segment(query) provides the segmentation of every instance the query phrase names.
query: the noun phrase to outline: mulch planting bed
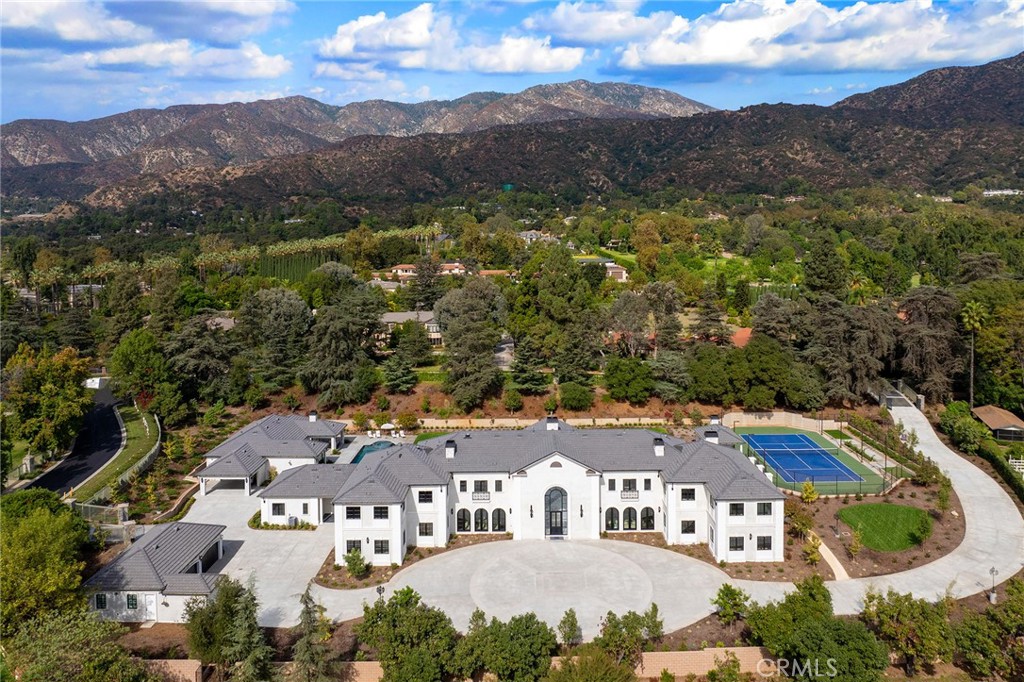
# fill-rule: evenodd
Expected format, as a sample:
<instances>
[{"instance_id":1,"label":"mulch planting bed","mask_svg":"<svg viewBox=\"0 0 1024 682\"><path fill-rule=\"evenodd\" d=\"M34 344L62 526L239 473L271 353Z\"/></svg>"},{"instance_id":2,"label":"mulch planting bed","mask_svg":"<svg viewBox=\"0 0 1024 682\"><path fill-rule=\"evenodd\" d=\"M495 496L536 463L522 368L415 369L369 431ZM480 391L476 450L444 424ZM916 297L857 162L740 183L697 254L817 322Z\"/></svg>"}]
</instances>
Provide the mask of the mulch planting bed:
<instances>
[{"instance_id":1,"label":"mulch planting bed","mask_svg":"<svg viewBox=\"0 0 1024 682\"><path fill-rule=\"evenodd\" d=\"M374 566L366 576L358 579L351 577L343 561L336 564L335 551L332 549L314 579L317 584L331 589L359 589L386 583L400 571L418 561L456 549L489 542L511 540L511 534L471 534L453 536L445 547L435 548L415 548L407 552L403 565L382 566Z\"/></svg>"},{"instance_id":2,"label":"mulch planting bed","mask_svg":"<svg viewBox=\"0 0 1024 682\"><path fill-rule=\"evenodd\" d=\"M929 563L947 554L960 545L964 537L966 527L962 507L954 489L950 496L950 510L941 514L933 514L932 534L921 544L901 551L883 552L864 547L854 559L847 550L851 540L851 528L838 520L840 538L835 535L836 515L840 509L871 503L888 503L918 508L930 513L936 509L937 486L919 486L907 481L886 496L866 497L859 502L852 496L837 498L820 498L808 507L815 520L814 530L828 548L832 550L852 578L857 578L888 574L902 571Z\"/></svg>"},{"instance_id":3,"label":"mulch planting bed","mask_svg":"<svg viewBox=\"0 0 1024 682\"><path fill-rule=\"evenodd\" d=\"M773 581L795 581L818 574L825 580L832 580L834 576L831 570L823 560L816 566L808 565L802 558L801 550L802 542L794 541L791 545L786 537L785 562L744 562L720 563L716 561L706 544L680 545L667 545L661 532L640 532L636 533L607 533L607 539L632 542L658 547L672 551L703 561L724 571L731 577L738 579Z\"/></svg>"}]
</instances>

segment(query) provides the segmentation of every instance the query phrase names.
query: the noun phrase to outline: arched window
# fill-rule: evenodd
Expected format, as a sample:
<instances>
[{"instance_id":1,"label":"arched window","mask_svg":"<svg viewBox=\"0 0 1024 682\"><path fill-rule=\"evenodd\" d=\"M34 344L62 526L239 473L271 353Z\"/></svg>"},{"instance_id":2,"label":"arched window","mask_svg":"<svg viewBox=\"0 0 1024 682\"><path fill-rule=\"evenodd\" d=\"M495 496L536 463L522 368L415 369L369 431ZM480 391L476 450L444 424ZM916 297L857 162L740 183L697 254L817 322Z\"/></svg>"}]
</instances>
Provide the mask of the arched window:
<instances>
[{"instance_id":1,"label":"arched window","mask_svg":"<svg viewBox=\"0 0 1024 682\"><path fill-rule=\"evenodd\" d=\"M605 520L606 524L606 531L619 531L619 511L615 508L610 508L606 510Z\"/></svg>"},{"instance_id":2,"label":"arched window","mask_svg":"<svg viewBox=\"0 0 1024 682\"><path fill-rule=\"evenodd\" d=\"M655 530L655 523L654 510L649 507L644 507L641 512L641 530Z\"/></svg>"},{"instance_id":3,"label":"arched window","mask_svg":"<svg viewBox=\"0 0 1024 682\"><path fill-rule=\"evenodd\" d=\"M471 528L471 517L470 512L466 509L460 509L457 514L457 532L469 532Z\"/></svg>"},{"instance_id":4,"label":"arched window","mask_svg":"<svg viewBox=\"0 0 1024 682\"><path fill-rule=\"evenodd\" d=\"M624 531L637 530L637 516L636 511L633 507L628 507L623 511L622 518L622 528Z\"/></svg>"},{"instance_id":5,"label":"arched window","mask_svg":"<svg viewBox=\"0 0 1024 682\"><path fill-rule=\"evenodd\" d=\"M489 516L486 509L478 509L475 513L475 523L474 530L477 532L488 532L488 522Z\"/></svg>"},{"instance_id":6,"label":"arched window","mask_svg":"<svg viewBox=\"0 0 1024 682\"><path fill-rule=\"evenodd\" d=\"M506 514L503 509L494 509L492 516L492 532L506 532Z\"/></svg>"}]
</instances>

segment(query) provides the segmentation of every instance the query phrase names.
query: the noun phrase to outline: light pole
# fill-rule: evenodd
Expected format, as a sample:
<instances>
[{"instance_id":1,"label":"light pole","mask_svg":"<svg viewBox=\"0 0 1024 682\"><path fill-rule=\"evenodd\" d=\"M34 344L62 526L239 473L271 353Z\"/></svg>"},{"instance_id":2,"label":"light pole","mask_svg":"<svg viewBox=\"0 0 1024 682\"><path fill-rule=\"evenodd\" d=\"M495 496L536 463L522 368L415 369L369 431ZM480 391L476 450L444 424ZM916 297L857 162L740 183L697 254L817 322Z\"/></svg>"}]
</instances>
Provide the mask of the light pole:
<instances>
[{"instance_id":1,"label":"light pole","mask_svg":"<svg viewBox=\"0 0 1024 682\"><path fill-rule=\"evenodd\" d=\"M378 587L377 585L376 591L378 595L378 600L379 602L383 602L383 596L385 591L385 587L383 585L379 585Z\"/></svg>"},{"instance_id":2,"label":"light pole","mask_svg":"<svg viewBox=\"0 0 1024 682\"><path fill-rule=\"evenodd\" d=\"M992 578L992 587L989 599L991 604L995 604L997 600L996 585L996 576L998 576L999 572L995 567L991 567L989 571Z\"/></svg>"}]
</instances>

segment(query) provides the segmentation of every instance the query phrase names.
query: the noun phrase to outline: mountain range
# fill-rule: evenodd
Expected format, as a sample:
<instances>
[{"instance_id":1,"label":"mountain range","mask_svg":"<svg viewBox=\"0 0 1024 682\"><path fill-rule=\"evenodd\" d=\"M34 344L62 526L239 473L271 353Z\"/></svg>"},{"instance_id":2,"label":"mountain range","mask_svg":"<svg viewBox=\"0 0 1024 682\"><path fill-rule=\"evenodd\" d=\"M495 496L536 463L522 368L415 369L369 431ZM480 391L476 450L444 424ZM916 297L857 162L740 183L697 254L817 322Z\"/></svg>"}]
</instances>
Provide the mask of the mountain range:
<instances>
[{"instance_id":1,"label":"mountain range","mask_svg":"<svg viewBox=\"0 0 1024 682\"><path fill-rule=\"evenodd\" d=\"M25 180L30 187L40 184L43 169L56 180L50 192L67 197L144 173L166 173L182 168L239 165L273 157L325 148L344 139L362 135L412 136L427 133L467 133L495 126L581 118L641 119L687 116L714 109L666 90L619 83L594 83L580 80L562 84L536 86L515 94L488 92L473 93L452 101L429 101L413 104L374 100L336 107L302 96L243 103L173 106L163 110L141 109L94 120L72 123L48 120L19 120L0 127L0 160L16 193Z\"/></svg>"},{"instance_id":2,"label":"mountain range","mask_svg":"<svg viewBox=\"0 0 1024 682\"><path fill-rule=\"evenodd\" d=\"M430 102L417 105L371 102L336 108L303 98L210 107L173 107L162 112L135 112L79 124L72 143L61 143L67 160L31 166L27 132L8 142L8 129L46 131L41 122L17 122L3 127L4 152L23 165L5 165L4 193L84 198L85 205L116 209L161 195L185 206L207 207L228 203L268 205L303 196L327 196L369 207L468 193L509 184L540 191L646 191L677 185L716 191L764 190L794 175L825 188L876 184L942 190L984 178L1024 185L1024 54L980 66L936 69L906 82L848 98L832 106L761 105L734 111L715 111L666 91L621 84L572 83L532 88L516 95L475 94L450 102ZM189 120L169 131L172 117ZM91 152L98 160L76 160Z\"/></svg>"}]
</instances>

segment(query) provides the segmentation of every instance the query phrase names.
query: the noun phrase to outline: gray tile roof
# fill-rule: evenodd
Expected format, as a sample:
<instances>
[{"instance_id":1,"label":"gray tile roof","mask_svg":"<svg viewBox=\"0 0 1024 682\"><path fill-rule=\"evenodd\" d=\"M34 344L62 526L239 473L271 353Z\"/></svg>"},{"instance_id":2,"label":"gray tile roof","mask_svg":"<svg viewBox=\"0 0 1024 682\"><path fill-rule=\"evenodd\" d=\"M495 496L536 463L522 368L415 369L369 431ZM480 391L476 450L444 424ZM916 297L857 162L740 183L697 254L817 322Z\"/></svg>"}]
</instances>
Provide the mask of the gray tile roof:
<instances>
[{"instance_id":1,"label":"gray tile roof","mask_svg":"<svg viewBox=\"0 0 1024 682\"><path fill-rule=\"evenodd\" d=\"M706 425L693 428L698 438L707 439L710 434L717 434L719 444L726 445L734 445L744 443L743 439L733 430L723 425Z\"/></svg>"},{"instance_id":2,"label":"gray tile roof","mask_svg":"<svg viewBox=\"0 0 1024 682\"><path fill-rule=\"evenodd\" d=\"M306 416L271 414L237 431L205 455L209 458L223 457L238 449L242 444L248 444L260 456L266 458L285 458L319 460L329 446L328 439L341 437L345 429L344 423L327 420L310 421Z\"/></svg>"},{"instance_id":3,"label":"gray tile roof","mask_svg":"<svg viewBox=\"0 0 1024 682\"><path fill-rule=\"evenodd\" d=\"M286 472L261 494L264 498L328 496L321 493L336 482L334 502L341 504L391 504L403 501L410 485L445 485L453 473L515 473L557 452L597 472L659 471L667 482L705 484L716 499L728 500L781 499L782 495L748 459L736 449L703 441L687 442L674 437L643 429L576 429L556 419L559 430L548 430L548 420L541 420L530 427L515 431L490 430L458 432L427 440L417 445L399 445L367 454L358 465L308 465ZM447 441L455 442L456 456L450 459L444 455ZM664 456L655 455L655 440L664 444ZM720 438L734 433L724 427L719 427Z\"/></svg>"},{"instance_id":4,"label":"gray tile roof","mask_svg":"<svg viewBox=\"0 0 1024 682\"><path fill-rule=\"evenodd\" d=\"M254 449L252 445L244 443L234 451L222 456L199 473L200 478L248 478L265 466L266 459Z\"/></svg>"},{"instance_id":5,"label":"gray tile roof","mask_svg":"<svg viewBox=\"0 0 1024 682\"><path fill-rule=\"evenodd\" d=\"M111 563L103 568L86 582L86 587L96 591L152 591L183 595L206 595L212 592L218 575L212 574L184 573L221 537L226 527L221 525L175 522L151 529Z\"/></svg>"},{"instance_id":6,"label":"gray tile roof","mask_svg":"<svg viewBox=\"0 0 1024 682\"><path fill-rule=\"evenodd\" d=\"M418 321L422 324L427 324L434 321L434 312L429 311L417 311L389 312L382 314L381 321L386 324L400 324L412 320Z\"/></svg>"},{"instance_id":7,"label":"gray tile roof","mask_svg":"<svg viewBox=\"0 0 1024 682\"><path fill-rule=\"evenodd\" d=\"M309 464L286 470L278 475L273 482L257 495L269 499L308 498L334 498L358 466L351 464Z\"/></svg>"}]
</instances>

